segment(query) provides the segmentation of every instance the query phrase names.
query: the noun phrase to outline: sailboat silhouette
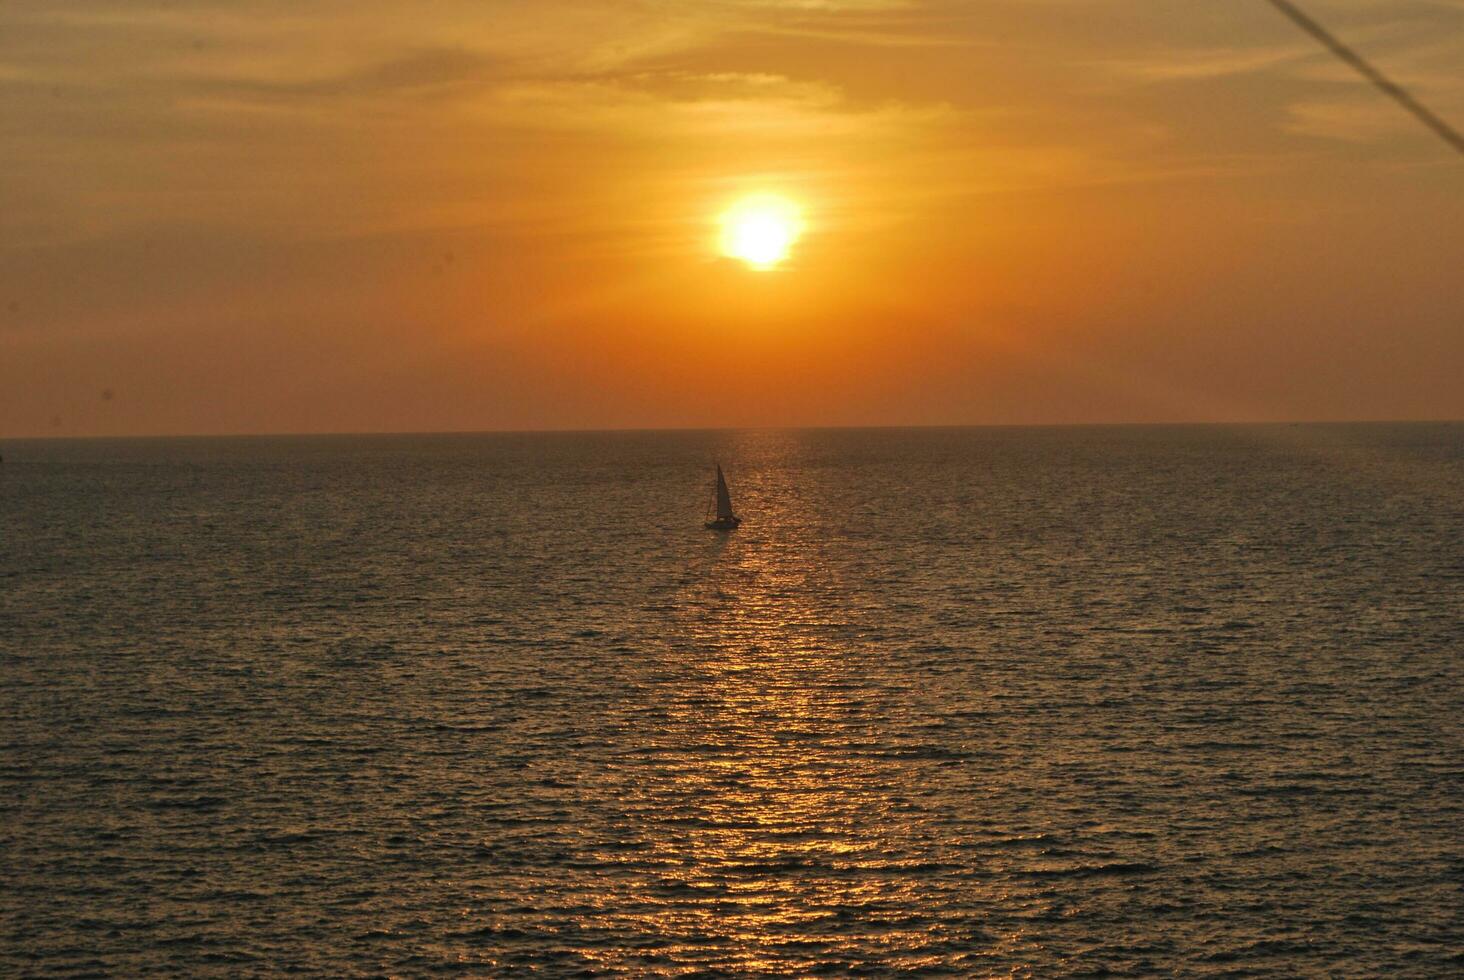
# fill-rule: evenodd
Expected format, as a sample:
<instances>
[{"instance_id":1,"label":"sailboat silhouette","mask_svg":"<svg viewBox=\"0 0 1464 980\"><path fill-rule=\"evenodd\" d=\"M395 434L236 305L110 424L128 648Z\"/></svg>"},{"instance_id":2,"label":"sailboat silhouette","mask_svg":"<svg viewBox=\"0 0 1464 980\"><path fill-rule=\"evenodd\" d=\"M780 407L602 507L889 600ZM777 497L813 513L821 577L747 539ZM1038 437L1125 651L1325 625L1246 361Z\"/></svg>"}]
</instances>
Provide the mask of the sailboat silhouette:
<instances>
[{"instance_id":1,"label":"sailboat silhouette","mask_svg":"<svg viewBox=\"0 0 1464 980\"><path fill-rule=\"evenodd\" d=\"M733 530L740 525L742 519L734 514L726 481L721 467L717 463L714 496L714 501L708 512L708 519L705 524L705 528L722 531Z\"/></svg>"}]
</instances>

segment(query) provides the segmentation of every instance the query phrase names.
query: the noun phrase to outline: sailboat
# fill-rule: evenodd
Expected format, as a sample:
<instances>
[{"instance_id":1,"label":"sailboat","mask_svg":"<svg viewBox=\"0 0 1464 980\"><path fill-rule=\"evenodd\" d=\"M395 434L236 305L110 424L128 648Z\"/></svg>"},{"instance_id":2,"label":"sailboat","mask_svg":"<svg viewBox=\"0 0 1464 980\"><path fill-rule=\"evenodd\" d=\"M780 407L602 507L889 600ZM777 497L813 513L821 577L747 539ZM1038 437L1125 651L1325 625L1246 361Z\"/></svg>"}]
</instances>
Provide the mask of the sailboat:
<instances>
[{"instance_id":1,"label":"sailboat","mask_svg":"<svg viewBox=\"0 0 1464 980\"><path fill-rule=\"evenodd\" d=\"M729 531L738 527L742 520L734 514L726 481L719 463L716 467L716 477L714 499L715 517L709 507L708 518L705 524L705 528L722 531Z\"/></svg>"}]
</instances>

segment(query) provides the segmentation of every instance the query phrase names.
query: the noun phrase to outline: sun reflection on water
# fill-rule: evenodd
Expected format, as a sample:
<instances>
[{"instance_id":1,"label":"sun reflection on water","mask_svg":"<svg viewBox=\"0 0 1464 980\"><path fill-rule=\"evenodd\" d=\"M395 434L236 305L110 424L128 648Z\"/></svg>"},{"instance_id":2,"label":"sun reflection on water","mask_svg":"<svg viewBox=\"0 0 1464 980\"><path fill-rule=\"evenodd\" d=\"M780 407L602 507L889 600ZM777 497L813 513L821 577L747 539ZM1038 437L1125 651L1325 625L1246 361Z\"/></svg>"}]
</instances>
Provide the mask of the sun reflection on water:
<instances>
[{"instance_id":1,"label":"sun reflection on water","mask_svg":"<svg viewBox=\"0 0 1464 980\"><path fill-rule=\"evenodd\" d=\"M793 494L756 499L757 518L736 534L709 540L704 569L675 602L681 618L675 641L662 650L661 722L645 747L636 780L648 850L640 855L642 904L635 914L637 931L667 937L669 957L718 969L787 974L826 968L832 953L851 964L867 959L893 971L950 962L954 949L975 956L988 938L980 927L959 917L939 926L927 910L952 904L943 893L972 887L958 867L932 856L918 766L889 751L884 730L891 715L905 711L901 685L872 685L861 674L868 652L859 641L858 611L846 608L837 574L818 559L816 527Z\"/></svg>"}]
</instances>

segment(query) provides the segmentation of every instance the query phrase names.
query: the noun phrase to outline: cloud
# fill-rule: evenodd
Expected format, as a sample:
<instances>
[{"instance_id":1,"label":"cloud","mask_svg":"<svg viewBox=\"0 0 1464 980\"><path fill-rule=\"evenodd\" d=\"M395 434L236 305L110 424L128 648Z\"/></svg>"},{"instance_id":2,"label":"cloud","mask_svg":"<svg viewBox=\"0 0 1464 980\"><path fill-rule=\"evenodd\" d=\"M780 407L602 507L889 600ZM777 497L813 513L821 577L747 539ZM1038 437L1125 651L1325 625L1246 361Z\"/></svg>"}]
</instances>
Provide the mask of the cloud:
<instances>
[{"instance_id":1,"label":"cloud","mask_svg":"<svg viewBox=\"0 0 1464 980\"><path fill-rule=\"evenodd\" d=\"M492 117L519 125L601 131L656 140L679 136L789 138L803 141L830 137L887 136L899 128L936 124L951 117L948 107L889 104L871 107L850 104L837 87L817 80L798 80L775 74L646 72L617 76L521 80L499 86L480 110Z\"/></svg>"},{"instance_id":2,"label":"cloud","mask_svg":"<svg viewBox=\"0 0 1464 980\"><path fill-rule=\"evenodd\" d=\"M231 96L242 101L257 100L274 103L293 101L301 104L334 99L388 99L402 97L448 99L484 89L503 77L506 67L502 60L480 52L447 48L407 52L386 61L364 65L331 75L297 78L264 79L200 77L175 79L173 83L204 97Z\"/></svg>"},{"instance_id":3,"label":"cloud","mask_svg":"<svg viewBox=\"0 0 1464 980\"><path fill-rule=\"evenodd\" d=\"M1270 71L1291 66L1315 55L1314 45L1298 42L1289 45L1258 47L1231 47L1195 50L1136 59L1097 61L1095 65L1121 76L1147 81L1205 79Z\"/></svg>"},{"instance_id":4,"label":"cloud","mask_svg":"<svg viewBox=\"0 0 1464 980\"><path fill-rule=\"evenodd\" d=\"M1417 123L1391 103L1377 98L1368 97L1341 101L1313 101L1294 103L1288 107L1288 117L1284 125L1288 131L1302 135L1346 142L1364 143L1418 133Z\"/></svg>"}]
</instances>

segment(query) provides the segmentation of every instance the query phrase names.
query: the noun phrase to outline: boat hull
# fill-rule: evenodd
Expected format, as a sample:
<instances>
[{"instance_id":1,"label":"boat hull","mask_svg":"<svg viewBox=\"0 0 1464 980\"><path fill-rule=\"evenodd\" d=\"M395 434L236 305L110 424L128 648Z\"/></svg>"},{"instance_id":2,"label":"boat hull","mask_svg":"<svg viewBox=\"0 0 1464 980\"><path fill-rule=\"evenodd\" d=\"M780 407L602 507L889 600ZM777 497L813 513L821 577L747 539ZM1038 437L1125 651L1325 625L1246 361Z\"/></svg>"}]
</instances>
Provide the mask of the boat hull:
<instances>
[{"instance_id":1,"label":"boat hull","mask_svg":"<svg viewBox=\"0 0 1464 980\"><path fill-rule=\"evenodd\" d=\"M705 522L705 528L720 531L728 531L736 529L741 524L741 518L735 517L719 518Z\"/></svg>"}]
</instances>

